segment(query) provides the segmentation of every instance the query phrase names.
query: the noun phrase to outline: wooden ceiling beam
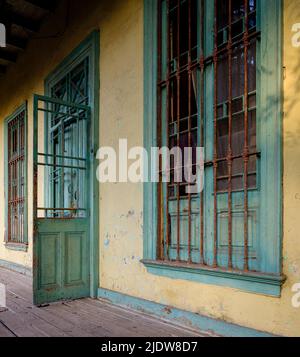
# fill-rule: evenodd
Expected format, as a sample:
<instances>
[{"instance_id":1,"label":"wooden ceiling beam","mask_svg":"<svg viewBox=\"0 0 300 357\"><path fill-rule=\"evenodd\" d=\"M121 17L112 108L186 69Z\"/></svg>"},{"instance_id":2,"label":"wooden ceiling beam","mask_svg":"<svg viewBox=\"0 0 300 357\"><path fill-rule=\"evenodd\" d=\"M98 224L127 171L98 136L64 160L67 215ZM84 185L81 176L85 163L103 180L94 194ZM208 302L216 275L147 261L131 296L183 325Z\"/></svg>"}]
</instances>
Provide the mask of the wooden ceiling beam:
<instances>
[{"instance_id":1,"label":"wooden ceiling beam","mask_svg":"<svg viewBox=\"0 0 300 357\"><path fill-rule=\"evenodd\" d=\"M10 20L10 23L24 28L26 30L36 33L38 32L41 24L27 17L25 17L15 12L12 8L9 10L9 14L8 16Z\"/></svg>"}]
</instances>

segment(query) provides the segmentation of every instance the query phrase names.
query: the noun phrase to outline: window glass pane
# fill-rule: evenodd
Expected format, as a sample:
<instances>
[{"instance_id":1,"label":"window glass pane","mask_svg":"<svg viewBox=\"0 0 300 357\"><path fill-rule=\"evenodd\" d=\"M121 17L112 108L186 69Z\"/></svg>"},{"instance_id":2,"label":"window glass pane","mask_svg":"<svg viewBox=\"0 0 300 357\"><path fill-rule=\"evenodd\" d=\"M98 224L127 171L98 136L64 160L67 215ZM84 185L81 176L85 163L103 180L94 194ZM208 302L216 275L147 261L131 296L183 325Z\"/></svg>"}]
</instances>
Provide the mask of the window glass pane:
<instances>
[{"instance_id":1,"label":"window glass pane","mask_svg":"<svg viewBox=\"0 0 300 357\"><path fill-rule=\"evenodd\" d=\"M218 121L217 126L217 137L218 135L217 150L218 158L223 158L227 156L228 146L228 119L226 118L227 119L222 119Z\"/></svg>"},{"instance_id":2,"label":"window glass pane","mask_svg":"<svg viewBox=\"0 0 300 357\"><path fill-rule=\"evenodd\" d=\"M224 102L228 100L228 80L229 76L228 65L228 57L226 56L221 56L218 62L217 74L218 82L217 80L217 85L218 103L220 103Z\"/></svg>"},{"instance_id":3,"label":"window glass pane","mask_svg":"<svg viewBox=\"0 0 300 357\"><path fill-rule=\"evenodd\" d=\"M232 21L234 22L238 20L243 17L244 17L245 13L245 5L244 7L245 1L243 0L231 0L232 2Z\"/></svg>"},{"instance_id":4,"label":"window glass pane","mask_svg":"<svg viewBox=\"0 0 300 357\"><path fill-rule=\"evenodd\" d=\"M238 47L233 50L232 61L232 92L233 98L240 96L244 94L244 85L245 81L244 80L245 76L244 69L244 48L242 47Z\"/></svg>"},{"instance_id":5,"label":"window glass pane","mask_svg":"<svg viewBox=\"0 0 300 357\"><path fill-rule=\"evenodd\" d=\"M256 42L251 42L251 43L248 50L248 91L251 92L255 91L256 89Z\"/></svg>"},{"instance_id":6,"label":"window glass pane","mask_svg":"<svg viewBox=\"0 0 300 357\"><path fill-rule=\"evenodd\" d=\"M228 22L229 16L228 17L229 4L229 0L217 0L217 22L218 30L220 30L228 26Z\"/></svg>"},{"instance_id":7,"label":"window glass pane","mask_svg":"<svg viewBox=\"0 0 300 357\"><path fill-rule=\"evenodd\" d=\"M234 115L232 119L232 151L234 156L242 155L244 148L244 113L236 115Z\"/></svg>"}]
</instances>

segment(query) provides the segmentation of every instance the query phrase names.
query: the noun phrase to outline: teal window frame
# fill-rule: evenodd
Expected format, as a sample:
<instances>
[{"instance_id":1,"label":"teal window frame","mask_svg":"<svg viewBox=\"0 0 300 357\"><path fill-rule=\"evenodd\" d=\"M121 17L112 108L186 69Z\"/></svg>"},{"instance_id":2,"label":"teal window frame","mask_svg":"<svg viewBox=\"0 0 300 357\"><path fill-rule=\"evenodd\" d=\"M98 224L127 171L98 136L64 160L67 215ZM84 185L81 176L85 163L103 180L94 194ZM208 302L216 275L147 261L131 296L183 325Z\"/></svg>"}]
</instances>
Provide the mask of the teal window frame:
<instances>
[{"instance_id":1,"label":"teal window frame","mask_svg":"<svg viewBox=\"0 0 300 357\"><path fill-rule=\"evenodd\" d=\"M28 248L28 118L27 101L9 116L5 119L4 124L4 166L5 194L5 247L10 250L27 252ZM8 224L8 164L8 127L9 123L17 117L17 116L24 111L24 138L25 142L24 153L24 163L25 167L24 176L25 197L24 210L24 223L23 232L24 230L23 242L17 243L9 241L7 236Z\"/></svg>"},{"instance_id":2,"label":"teal window frame","mask_svg":"<svg viewBox=\"0 0 300 357\"><path fill-rule=\"evenodd\" d=\"M260 76L259 87L260 99L259 118L261 122L259 135L264 139L260 144L261 157L259 178L261 194L264 198L261 202L261 209L264 214L264 218L261 223L260 234L258 238L260 242L260 255L262 271L268 273L244 272L238 272L173 262L157 261L157 183L144 183L144 243L143 262L149 273L170 278L195 281L206 284L210 284L230 287L254 293L280 297L282 284L286 281L282 271L282 176L282 101L283 68L282 64L283 22L283 0L258 0L258 18L262 35L260 41ZM157 146L157 52L157 28L158 10L157 1L149 0L144 0L144 144L149 153L151 148ZM213 28L213 1L205 0L207 12L205 20L207 28ZM209 33L205 38L207 46L214 46ZM212 108L212 102L206 116L213 117Z\"/></svg>"}]
</instances>

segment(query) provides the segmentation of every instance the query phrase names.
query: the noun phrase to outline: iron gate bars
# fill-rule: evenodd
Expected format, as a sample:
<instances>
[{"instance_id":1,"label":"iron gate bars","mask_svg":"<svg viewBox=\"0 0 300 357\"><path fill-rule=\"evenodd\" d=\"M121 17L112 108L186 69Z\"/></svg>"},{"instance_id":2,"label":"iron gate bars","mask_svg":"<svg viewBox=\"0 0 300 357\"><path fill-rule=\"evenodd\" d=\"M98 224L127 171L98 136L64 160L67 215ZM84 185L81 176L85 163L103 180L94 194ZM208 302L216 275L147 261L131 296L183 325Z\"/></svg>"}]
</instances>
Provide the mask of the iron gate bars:
<instances>
[{"instance_id":1,"label":"iron gate bars","mask_svg":"<svg viewBox=\"0 0 300 357\"><path fill-rule=\"evenodd\" d=\"M35 123L34 133L35 137L35 193L34 202L37 218L60 219L83 218L87 216L87 187L89 154L86 135L90 120L90 108L83 105L68 103L58 99L50 98L36 95L34 99L35 103L34 123ZM44 190L38 190L39 186L44 188Z\"/></svg>"}]
</instances>

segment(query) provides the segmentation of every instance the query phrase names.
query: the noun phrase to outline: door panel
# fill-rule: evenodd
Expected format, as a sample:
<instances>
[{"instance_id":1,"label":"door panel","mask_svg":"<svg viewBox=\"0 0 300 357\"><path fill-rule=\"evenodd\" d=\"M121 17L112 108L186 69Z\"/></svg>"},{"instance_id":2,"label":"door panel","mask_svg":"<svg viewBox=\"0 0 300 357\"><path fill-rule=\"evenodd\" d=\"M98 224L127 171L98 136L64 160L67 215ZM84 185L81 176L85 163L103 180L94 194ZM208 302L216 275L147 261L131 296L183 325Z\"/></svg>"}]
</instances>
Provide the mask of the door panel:
<instances>
[{"instance_id":1,"label":"door panel","mask_svg":"<svg viewBox=\"0 0 300 357\"><path fill-rule=\"evenodd\" d=\"M64 245L66 254L65 267L65 285L79 284L77 285L83 284L86 279L85 265L86 257L84 257L84 253L82 253L86 251L86 241L87 239L85 230L80 232L67 232L65 235L65 243Z\"/></svg>"},{"instance_id":2,"label":"door panel","mask_svg":"<svg viewBox=\"0 0 300 357\"><path fill-rule=\"evenodd\" d=\"M58 262L60 261L60 248L59 250L60 234L58 233L45 233L39 232L40 249L39 254L41 264L40 269L39 289L47 289L60 286L60 271Z\"/></svg>"},{"instance_id":3,"label":"door panel","mask_svg":"<svg viewBox=\"0 0 300 357\"><path fill-rule=\"evenodd\" d=\"M37 223L38 229L37 244L39 248L38 267L38 283L35 295L36 303L39 304L51 302L63 299L71 299L89 296L88 252L88 237L89 233L88 226L82 219L68 220L55 220L39 219Z\"/></svg>"},{"instance_id":4,"label":"door panel","mask_svg":"<svg viewBox=\"0 0 300 357\"><path fill-rule=\"evenodd\" d=\"M90 111L89 107L78 105L47 97L35 96L34 103L34 176L35 180L34 191L34 224L35 228L34 241L34 304L42 304L64 299L73 299L89 296L90 289L89 274L89 238L90 234L89 223L90 212L88 199L89 195L89 165L88 144L90 116Z\"/></svg>"}]
</instances>

